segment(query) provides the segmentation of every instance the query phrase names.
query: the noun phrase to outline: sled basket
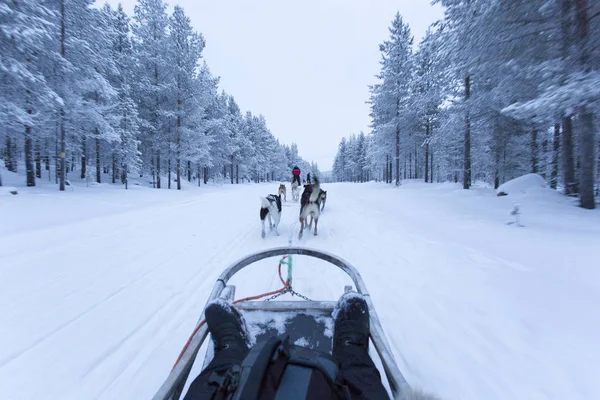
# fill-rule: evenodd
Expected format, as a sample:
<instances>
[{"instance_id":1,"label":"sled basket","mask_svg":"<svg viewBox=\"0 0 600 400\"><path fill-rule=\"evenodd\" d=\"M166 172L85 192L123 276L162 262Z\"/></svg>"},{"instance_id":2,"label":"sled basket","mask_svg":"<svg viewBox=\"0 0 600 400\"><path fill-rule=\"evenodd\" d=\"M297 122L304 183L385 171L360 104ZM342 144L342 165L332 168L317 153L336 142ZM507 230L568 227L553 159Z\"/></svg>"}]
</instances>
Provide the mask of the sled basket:
<instances>
[{"instance_id":1,"label":"sled basket","mask_svg":"<svg viewBox=\"0 0 600 400\"><path fill-rule=\"evenodd\" d=\"M250 332L256 334L254 339L260 341L268 337L282 334L269 322L276 321L280 329L284 326L285 334L290 336L290 342L305 347L330 353L332 348L333 319L332 313L338 301L260 301L242 302L234 305L243 315ZM344 271L352 279L356 291L364 296L369 308L370 318L370 339L379 357L393 397L397 397L410 388L398 368L365 285L359 273L351 264L339 257L323 251L301 247L279 247L251 254L230 265L217 280L209 297L207 303L219 298L234 300L235 287L226 284L237 272L251 264L266 258L289 255L302 255L316 258L329 262ZM208 334L208 327L204 324L194 335L184 353L152 400L178 400L181 396L198 353ZM212 346L208 346L208 350L204 358L203 369L212 359ZM345 291L353 290L351 286L345 286ZM204 312L199 320L204 319Z\"/></svg>"}]
</instances>

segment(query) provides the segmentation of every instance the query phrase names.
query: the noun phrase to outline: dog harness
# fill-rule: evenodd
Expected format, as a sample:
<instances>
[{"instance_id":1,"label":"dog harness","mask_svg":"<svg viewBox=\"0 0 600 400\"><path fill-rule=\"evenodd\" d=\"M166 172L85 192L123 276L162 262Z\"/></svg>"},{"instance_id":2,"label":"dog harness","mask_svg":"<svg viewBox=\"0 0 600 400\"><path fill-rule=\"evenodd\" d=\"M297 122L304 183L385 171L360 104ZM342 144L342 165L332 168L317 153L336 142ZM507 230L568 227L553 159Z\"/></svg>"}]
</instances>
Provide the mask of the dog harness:
<instances>
[{"instance_id":1,"label":"dog harness","mask_svg":"<svg viewBox=\"0 0 600 400\"><path fill-rule=\"evenodd\" d=\"M282 205L280 196L279 196L271 194L266 197L267 199L270 203L276 202L278 210L280 213L282 210Z\"/></svg>"}]
</instances>

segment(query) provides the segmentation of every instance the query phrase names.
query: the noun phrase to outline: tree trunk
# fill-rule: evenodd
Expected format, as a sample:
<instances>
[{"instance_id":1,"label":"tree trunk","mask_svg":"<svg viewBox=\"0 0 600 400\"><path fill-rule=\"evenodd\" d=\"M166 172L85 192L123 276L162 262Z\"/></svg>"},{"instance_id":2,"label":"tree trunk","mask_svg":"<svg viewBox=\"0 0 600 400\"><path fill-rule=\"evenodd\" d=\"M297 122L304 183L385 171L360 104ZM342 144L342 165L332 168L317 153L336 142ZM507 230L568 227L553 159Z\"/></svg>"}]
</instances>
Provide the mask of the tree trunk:
<instances>
[{"instance_id":1,"label":"tree trunk","mask_svg":"<svg viewBox=\"0 0 600 400\"><path fill-rule=\"evenodd\" d=\"M151 168L152 174L152 182L153 188L156 188L156 176L155 161L153 157L150 157Z\"/></svg>"},{"instance_id":2,"label":"tree trunk","mask_svg":"<svg viewBox=\"0 0 600 400\"><path fill-rule=\"evenodd\" d=\"M415 145L415 149L414 166L415 171L414 175L415 179L419 179L419 175L418 156L418 151Z\"/></svg>"},{"instance_id":3,"label":"tree trunk","mask_svg":"<svg viewBox=\"0 0 600 400\"><path fill-rule=\"evenodd\" d=\"M11 137L7 136L5 145L6 147L5 153L6 153L5 162L5 166L10 172L11 170L11 159L12 155L11 154L11 149L10 138Z\"/></svg>"},{"instance_id":4,"label":"tree trunk","mask_svg":"<svg viewBox=\"0 0 600 400\"><path fill-rule=\"evenodd\" d=\"M198 187L202 186L201 185L201 168L199 164L198 163L197 169L197 173Z\"/></svg>"},{"instance_id":5,"label":"tree trunk","mask_svg":"<svg viewBox=\"0 0 600 400\"><path fill-rule=\"evenodd\" d=\"M156 153L156 188L159 189L161 188L161 159L160 150L157 150Z\"/></svg>"},{"instance_id":6,"label":"tree trunk","mask_svg":"<svg viewBox=\"0 0 600 400\"><path fill-rule=\"evenodd\" d=\"M464 149L464 155L463 178L463 189L469 189L471 185L471 153L470 114L468 109L469 105L467 104L465 119ZM470 77L468 74L465 79L465 102L468 102L470 95Z\"/></svg>"},{"instance_id":7,"label":"tree trunk","mask_svg":"<svg viewBox=\"0 0 600 400\"><path fill-rule=\"evenodd\" d=\"M113 151L112 156L112 182L113 184L116 183L117 178L118 174L117 156L116 151Z\"/></svg>"},{"instance_id":8,"label":"tree trunk","mask_svg":"<svg viewBox=\"0 0 600 400\"><path fill-rule=\"evenodd\" d=\"M408 164L409 168L408 175L408 179L412 179L413 177L412 160L412 154L409 150L409 154Z\"/></svg>"},{"instance_id":9,"label":"tree trunk","mask_svg":"<svg viewBox=\"0 0 600 400\"><path fill-rule=\"evenodd\" d=\"M580 203L581 207L588 209L595 209L594 186L594 154L595 150L594 141L594 132L593 115L587 106L579 106L578 111L581 121L580 148L580 156L581 166L579 178L579 183Z\"/></svg>"},{"instance_id":10,"label":"tree trunk","mask_svg":"<svg viewBox=\"0 0 600 400\"><path fill-rule=\"evenodd\" d=\"M396 186L400 186L400 130L399 126L396 126L396 140L395 147L396 158L395 162L396 166Z\"/></svg>"},{"instance_id":11,"label":"tree trunk","mask_svg":"<svg viewBox=\"0 0 600 400\"><path fill-rule=\"evenodd\" d=\"M503 161L502 163L503 167L502 172L502 178L501 182L503 183L506 182L506 175L505 177L506 170L505 165L506 167L507 146L506 143L503 143L502 152Z\"/></svg>"},{"instance_id":12,"label":"tree trunk","mask_svg":"<svg viewBox=\"0 0 600 400\"><path fill-rule=\"evenodd\" d=\"M168 185L168 189L171 189L171 157L169 153L168 155L167 166L167 173L168 181L167 179ZM170 153L170 151L168 152Z\"/></svg>"},{"instance_id":13,"label":"tree trunk","mask_svg":"<svg viewBox=\"0 0 600 400\"><path fill-rule=\"evenodd\" d=\"M573 152L573 140L572 117L568 116L563 118L563 131L562 140L563 138L562 149L563 171L564 176L565 194L569 195L578 194L578 187L575 176L575 170Z\"/></svg>"},{"instance_id":14,"label":"tree trunk","mask_svg":"<svg viewBox=\"0 0 600 400\"><path fill-rule=\"evenodd\" d=\"M61 106L59 114L60 134L60 182L59 191L65 191L66 171L66 143L65 120L65 115L64 106ZM61 27L61 56L66 62L66 37L65 22L66 18L65 9L65 0L61 0L60 3ZM61 71L61 77L63 81L63 84L66 84L64 75L64 71Z\"/></svg>"},{"instance_id":15,"label":"tree trunk","mask_svg":"<svg viewBox=\"0 0 600 400\"><path fill-rule=\"evenodd\" d=\"M45 170L50 171L50 152L47 139L44 139L45 154L44 159L45 166Z\"/></svg>"},{"instance_id":16,"label":"tree trunk","mask_svg":"<svg viewBox=\"0 0 600 400\"><path fill-rule=\"evenodd\" d=\"M14 168L14 172L17 172L18 164L18 142L15 138L12 143L13 164Z\"/></svg>"},{"instance_id":17,"label":"tree trunk","mask_svg":"<svg viewBox=\"0 0 600 400\"><path fill-rule=\"evenodd\" d=\"M12 148L11 138L7 136L6 141L6 156L5 165L8 170L12 172L16 172L16 169L14 163L13 146Z\"/></svg>"},{"instance_id":18,"label":"tree trunk","mask_svg":"<svg viewBox=\"0 0 600 400\"><path fill-rule=\"evenodd\" d=\"M433 148L429 150L431 154L430 157L430 170L431 168L430 177L430 182L433 183L434 181L434 155ZM439 181L439 176L438 179Z\"/></svg>"},{"instance_id":19,"label":"tree trunk","mask_svg":"<svg viewBox=\"0 0 600 400\"><path fill-rule=\"evenodd\" d=\"M426 124L426 131L425 152L425 165L424 182L426 183L428 182L429 168L429 136L430 132L429 119L427 119Z\"/></svg>"},{"instance_id":20,"label":"tree trunk","mask_svg":"<svg viewBox=\"0 0 600 400\"><path fill-rule=\"evenodd\" d=\"M156 188L159 189L161 188L161 168L160 151L158 147L160 145L157 143L155 143L157 147L156 150ZM155 124L156 128L158 121L158 116L157 114L160 109L160 103L158 95L158 90L157 91L157 95L155 99L156 102L155 111L153 115ZM156 89L158 89L159 84L158 64L154 61L154 84ZM158 132L155 132L155 135L158 136ZM159 138L157 136L154 140Z\"/></svg>"},{"instance_id":21,"label":"tree trunk","mask_svg":"<svg viewBox=\"0 0 600 400\"><path fill-rule=\"evenodd\" d=\"M495 169L494 167L494 189L498 189L500 186L500 171L498 168L498 166L497 165Z\"/></svg>"},{"instance_id":22,"label":"tree trunk","mask_svg":"<svg viewBox=\"0 0 600 400\"><path fill-rule=\"evenodd\" d=\"M236 184L239 184L239 164L240 163L236 164Z\"/></svg>"},{"instance_id":23,"label":"tree trunk","mask_svg":"<svg viewBox=\"0 0 600 400\"><path fill-rule=\"evenodd\" d=\"M501 150L500 145L497 141L495 148L495 158L494 179L494 189L498 189L498 188L500 184L500 168Z\"/></svg>"},{"instance_id":24,"label":"tree trunk","mask_svg":"<svg viewBox=\"0 0 600 400\"><path fill-rule=\"evenodd\" d=\"M36 177L41 179L42 177L42 163L41 150L41 146L39 140L36 140L35 149L35 163Z\"/></svg>"},{"instance_id":25,"label":"tree trunk","mask_svg":"<svg viewBox=\"0 0 600 400\"><path fill-rule=\"evenodd\" d=\"M538 130L533 128L531 136L531 172L534 173L538 173L539 171L538 154L538 145L537 140Z\"/></svg>"},{"instance_id":26,"label":"tree trunk","mask_svg":"<svg viewBox=\"0 0 600 400\"><path fill-rule=\"evenodd\" d=\"M594 116L590 107L585 105L580 105L577 110L581 123L580 144L579 149L581 166L579 177L580 204L582 208L591 209L595 209L594 188L594 155L595 147ZM588 0L575 0L577 34L579 54L579 62L581 70L586 73L591 73L591 67L589 59L588 32L588 26L589 22L588 15Z\"/></svg>"},{"instance_id":27,"label":"tree trunk","mask_svg":"<svg viewBox=\"0 0 600 400\"><path fill-rule=\"evenodd\" d=\"M552 164L552 169L551 174L550 185L552 189L556 189L558 182L558 175L559 167L558 169L559 162L560 140L560 124L555 124L554 129L553 143Z\"/></svg>"},{"instance_id":28,"label":"tree trunk","mask_svg":"<svg viewBox=\"0 0 600 400\"><path fill-rule=\"evenodd\" d=\"M85 179L86 178L87 170L87 138L83 135L82 142L82 146L81 167L81 179Z\"/></svg>"},{"instance_id":29,"label":"tree trunk","mask_svg":"<svg viewBox=\"0 0 600 400\"><path fill-rule=\"evenodd\" d=\"M204 169L203 180L205 185L207 184L208 180L208 166L205 166Z\"/></svg>"},{"instance_id":30,"label":"tree trunk","mask_svg":"<svg viewBox=\"0 0 600 400\"><path fill-rule=\"evenodd\" d=\"M385 172L385 180L386 184L389 183L389 155L386 154Z\"/></svg>"},{"instance_id":31,"label":"tree trunk","mask_svg":"<svg viewBox=\"0 0 600 400\"><path fill-rule=\"evenodd\" d=\"M177 152L176 166L177 186L177 190L181 190L181 135L180 131L181 127L181 112L179 111L181 108L182 100L178 98L178 105L177 130L176 144Z\"/></svg>"},{"instance_id":32,"label":"tree trunk","mask_svg":"<svg viewBox=\"0 0 600 400\"><path fill-rule=\"evenodd\" d=\"M57 126L57 134L55 140L55 153L54 157L55 165L55 183L59 185L59 179L61 164L60 165L59 148L59 134L60 128L61 127Z\"/></svg>"},{"instance_id":33,"label":"tree trunk","mask_svg":"<svg viewBox=\"0 0 600 400\"><path fill-rule=\"evenodd\" d=\"M454 158L453 162L454 166L454 175L453 180L454 178L454 183L458 183L458 175L460 168L460 160L459 162L460 154L460 150L457 148L456 147L454 154Z\"/></svg>"},{"instance_id":34,"label":"tree trunk","mask_svg":"<svg viewBox=\"0 0 600 400\"><path fill-rule=\"evenodd\" d=\"M96 181L97 183L101 183L101 176L102 172L101 165L101 151L100 140L97 136L95 139L96 155ZM94 135L98 136L99 134L97 127Z\"/></svg>"},{"instance_id":35,"label":"tree trunk","mask_svg":"<svg viewBox=\"0 0 600 400\"><path fill-rule=\"evenodd\" d=\"M231 158L230 173L230 182L233 186L234 182L234 157L232 154Z\"/></svg>"},{"instance_id":36,"label":"tree trunk","mask_svg":"<svg viewBox=\"0 0 600 400\"><path fill-rule=\"evenodd\" d=\"M187 176L188 182L191 182L192 180L192 172L191 161L188 160L187 163Z\"/></svg>"},{"instance_id":37,"label":"tree trunk","mask_svg":"<svg viewBox=\"0 0 600 400\"><path fill-rule=\"evenodd\" d=\"M33 158L33 143L31 135L31 126L27 125L25 127L25 139L24 143L25 153L26 177L26 184L29 188L35 186L35 178ZM28 113L31 114L33 110L28 110Z\"/></svg>"},{"instance_id":38,"label":"tree trunk","mask_svg":"<svg viewBox=\"0 0 600 400\"><path fill-rule=\"evenodd\" d=\"M597 179L596 188L596 196L600 196L600 141L598 142L597 155L597 166L596 181Z\"/></svg>"},{"instance_id":39,"label":"tree trunk","mask_svg":"<svg viewBox=\"0 0 600 400\"><path fill-rule=\"evenodd\" d=\"M548 155L548 133L546 129L544 135L544 139L542 142L542 156L540 162L537 164L541 164L540 171L541 175L544 179L545 181L547 180L548 160L547 153Z\"/></svg>"}]
</instances>

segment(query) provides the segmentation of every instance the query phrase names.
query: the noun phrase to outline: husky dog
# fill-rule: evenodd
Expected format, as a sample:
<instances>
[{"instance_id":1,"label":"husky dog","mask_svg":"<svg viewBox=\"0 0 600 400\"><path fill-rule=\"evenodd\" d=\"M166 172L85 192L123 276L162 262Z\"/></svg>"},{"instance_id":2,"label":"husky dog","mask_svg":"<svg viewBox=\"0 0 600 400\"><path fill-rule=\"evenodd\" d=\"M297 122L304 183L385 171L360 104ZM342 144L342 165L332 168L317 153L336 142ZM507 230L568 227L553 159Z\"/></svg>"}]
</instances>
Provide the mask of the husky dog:
<instances>
[{"instance_id":1,"label":"husky dog","mask_svg":"<svg viewBox=\"0 0 600 400\"><path fill-rule=\"evenodd\" d=\"M281 197L280 195L275 195L271 194L266 197L261 197L261 202L260 217L262 225L262 238L266 237L265 226L265 220L268 216L270 230L274 230L277 235L279 235L278 230L277 230L281 217L282 208Z\"/></svg>"},{"instance_id":2,"label":"husky dog","mask_svg":"<svg viewBox=\"0 0 600 400\"><path fill-rule=\"evenodd\" d=\"M285 184L281 183L279 187L278 192L279 196L283 195L285 201L287 202L286 189L286 188Z\"/></svg>"},{"instance_id":3,"label":"husky dog","mask_svg":"<svg viewBox=\"0 0 600 400\"><path fill-rule=\"evenodd\" d=\"M292 198L294 202L297 202L299 199L299 191L298 184L295 180L292 184Z\"/></svg>"},{"instance_id":4,"label":"husky dog","mask_svg":"<svg viewBox=\"0 0 600 400\"><path fill-rule=\"evenodd\" d=\"M315 176L314 180L314 184L309 185L309 184L304 185L304 192L302 193L301 202L300 215L299 219L301 224L299 235L299 239L301 239L303 235L303 231L306 227L311 228L313 220L315 221L314 235L318 235L318 230L317 226L321 208L321 191L318 180ZM310 222L307 226L308 216L312 217Z\"/></svg>"},{"instance_id":5,"label":"husky dog","mask_svg":"<svg viewBox=\"0 0 600 400\"><path fill-rule=\"evenodd\" d=\"M321 212L323 210L325 206L327 195L327 191L325 191L321 189L320 192Z\"/></svg>"}]
</instances>

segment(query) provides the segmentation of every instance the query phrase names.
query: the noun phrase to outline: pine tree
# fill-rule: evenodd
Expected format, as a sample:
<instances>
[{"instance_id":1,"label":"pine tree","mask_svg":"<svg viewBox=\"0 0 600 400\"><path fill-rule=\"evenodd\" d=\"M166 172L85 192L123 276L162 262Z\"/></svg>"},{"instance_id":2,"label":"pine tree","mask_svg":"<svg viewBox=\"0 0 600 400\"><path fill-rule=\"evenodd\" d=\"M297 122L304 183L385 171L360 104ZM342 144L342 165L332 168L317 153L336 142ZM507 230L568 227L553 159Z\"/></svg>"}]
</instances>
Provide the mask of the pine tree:
<instances>
[{"instance_id":1,"label":"pine tree","mask_svg":"<svg viewBox=\"0 0 600 400\"><path fill-rule=\"evenodd\" d=\"M175 91L173 99L176 103L176 124L175 141L176 163L177 189L181 191L181 165L184 149L190 147L191 143L195 138L193 133L196 121L187 121L185 116L192 115L202 111L198 107L200 103L195 97L197 93L197 67L205 44L203 38L194 31L188 18L181 7L175 6L170 22L170 47L174 69Z\"/></svg>"},{"instance_id":2,"label":"pine tree","mask_svg":"<svg viewBox=\"0 0 600 400\"><path fill-rule=\"evenodd\" d=\"M413 40L408 25L404 24L402 18L398 12L390 29L390 39L379 46L382 54L381 67L381 72L378 77L381 82L371 88L371 114L373 127L373 134L377 137L376 144L383 148L391 148L390 153L394 155L395 167L395 185L400 185L401 178L400 173L400 162L401 128L406 118L404 111L409 110L406 102L409 96L410 80L412 69L412 44Z\"/></svg>"},{"instance_id":3,"label":"pine tree","mask_svg":"<svg viewBox=\"0 0 600 400\"><path fill-rule=\"evenodd\" d=\"M169 22L166 12L166 4L161 0L140 0L134 9L134 22L132 29L135 38L134 43L137 71L136 70L135 94L139 115L142 120L142 142L143 152L146 156L144 161L149 164L153 180L153 186L161 189L161 158L170 146L170 123L169 119L172 108L167 102L173 76L169 59L165 55L169 53L167 29Z\"/></svg>"},{"instance_id":4,"label":"pine tree","mask_svg":"<svg viewBox=\"0 0 600 400\"><path fill-rule=\"evenodd\" d=\"M35 186L33 144L35 140L35 128L45 123L45 116L60 103L60 98L48 82L44 73L44 63L57 59L58 54L52 50L52 34L56 29L51 9L44 4L29 0L21 0L5 3L0 9L0 79L0 120L3 124L2 132L6 134L8 169L16 172L16 163L12 155L11 136L16 135L20 132L24 135L24 147L26 170L26 186Z\"/></svg>"}]
</instances>

